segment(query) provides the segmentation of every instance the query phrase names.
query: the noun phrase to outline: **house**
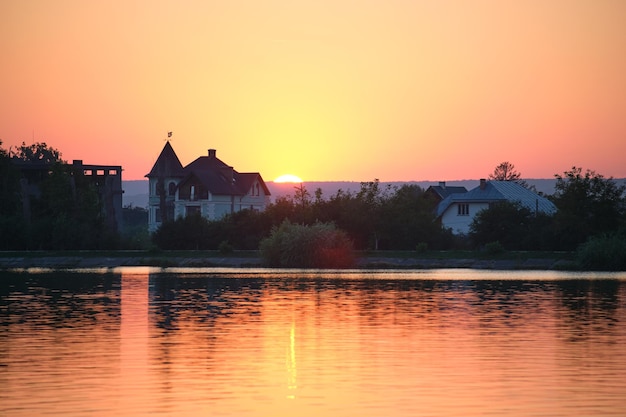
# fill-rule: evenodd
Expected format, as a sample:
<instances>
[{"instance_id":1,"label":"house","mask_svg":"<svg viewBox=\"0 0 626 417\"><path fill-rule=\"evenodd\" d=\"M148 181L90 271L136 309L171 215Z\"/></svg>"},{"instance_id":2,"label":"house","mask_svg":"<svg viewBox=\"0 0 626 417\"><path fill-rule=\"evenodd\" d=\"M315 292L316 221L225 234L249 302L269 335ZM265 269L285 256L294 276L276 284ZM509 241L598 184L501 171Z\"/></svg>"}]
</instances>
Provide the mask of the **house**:
<instances>
[{"instance_id":1,"label":"house","mask_svg":"<svg viewBox=\"0 0 626 417\"><path fill-rule=\"evenodd\" d=\"M208 155L199 157L184 168L168 140L151 170L146 176L149 180L149 231L154 232L164 221L195 214L199 214L209 220L218 220L229 214L245 209L263 211L270 201L270 192L259 173L240 173L217 158L215 149L208 149Z\"/></svg>"},{"instance_id":2,"label":"house","mask_svg":"<svg viewBox=\"0 0 626 417\"><path fill-rule=\"evenodd\" d=\"M447 197L452 194L466 193L467 189L462 186L447 186L445 181L440 181L438 186L429 186L427 190L426 189L426 194L432 197L437 204Z\"/></svg>"},{"instance_id":3,"label":"house","mask_svg":"<svg viewBox=\"0 0 626 417\"><path fill-rule=\"evenodd\" d=\"M475 215L480 211L487 208L492 204L503 201L517 202L536 213L555 214L556 208L552 202L519 184L513 181L488 181L481 178L479 186L465 193L450 194L438 204L436 214L443 227L451 229L454 234L467 234Z\"/></svg>"}]
</instances>

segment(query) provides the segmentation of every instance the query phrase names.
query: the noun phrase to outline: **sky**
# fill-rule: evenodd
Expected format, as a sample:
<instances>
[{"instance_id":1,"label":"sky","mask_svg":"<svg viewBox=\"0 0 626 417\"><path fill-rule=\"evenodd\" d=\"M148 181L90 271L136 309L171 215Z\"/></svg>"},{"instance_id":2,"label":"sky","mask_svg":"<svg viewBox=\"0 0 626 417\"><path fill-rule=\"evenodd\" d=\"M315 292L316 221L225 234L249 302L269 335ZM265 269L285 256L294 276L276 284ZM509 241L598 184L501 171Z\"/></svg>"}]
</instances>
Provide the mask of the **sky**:
<instances>
[{"instance_id":1,"label":"sky","mask_svg":"<svg viewBox=\"0 0 626 417\"><path fill-rule=\"evenodd\" d=\"M265 0L261 1L163 0L4 0L0 2L0 139L4 148L41 141L61 151L63 160L81 159L87 164L122 165L124 180L144 179L172 131L171 143L184 166L213 148L219 158L240 172L260 172L266 182L286 173L296 175L307 181L434 181L484 178L502 161L512 162L524 178L550 178L575 166L618 178L626 175L626 0L434 0Z\"/></svg>"}]
</instances>

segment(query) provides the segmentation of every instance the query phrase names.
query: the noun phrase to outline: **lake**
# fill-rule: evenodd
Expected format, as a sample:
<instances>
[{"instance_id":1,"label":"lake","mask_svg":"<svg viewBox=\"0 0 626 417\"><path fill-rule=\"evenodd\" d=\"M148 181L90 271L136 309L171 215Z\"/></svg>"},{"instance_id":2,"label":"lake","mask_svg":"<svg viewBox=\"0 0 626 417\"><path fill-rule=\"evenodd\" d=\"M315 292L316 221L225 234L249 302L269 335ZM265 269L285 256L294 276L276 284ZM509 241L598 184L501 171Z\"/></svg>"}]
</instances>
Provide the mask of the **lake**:
<instances>
[{"instance_id":1,"label":"lake","mask_svg":"<svg viewBox=\"0 0 626 417\"><path fill-rule=\"evenodd\" d=\"M125 267L116 269L64 271L34 270L0 273L0 416L131 416L152 415L175 416L626 416L626 274L529 271L434 270L430 271L331 271L248 269L166 269Z\"/></svg>"}]
</instances>

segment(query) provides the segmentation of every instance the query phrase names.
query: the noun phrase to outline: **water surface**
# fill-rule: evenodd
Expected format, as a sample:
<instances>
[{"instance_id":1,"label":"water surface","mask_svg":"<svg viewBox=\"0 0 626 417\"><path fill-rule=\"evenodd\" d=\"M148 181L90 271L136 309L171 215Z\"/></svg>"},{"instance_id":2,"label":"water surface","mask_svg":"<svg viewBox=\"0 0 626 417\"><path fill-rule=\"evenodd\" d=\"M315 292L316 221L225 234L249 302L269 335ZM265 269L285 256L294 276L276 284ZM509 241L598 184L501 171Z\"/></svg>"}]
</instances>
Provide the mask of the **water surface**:
<instances>
[{"instance_id":1,"label":"water surface","mask_svg":"<svg viewBox=\"0 0 626 417\"><path fill-rule=\"evenodd\" d=\"M222 416L382 416L619 416L626 415L626 275L454 270L426 271L346 271L342 272L211 269L170 269L122 268L109 271L33 271L0 273L0 407L0 415L117 416L121 415Z\"/></svg>"}]
</instances>

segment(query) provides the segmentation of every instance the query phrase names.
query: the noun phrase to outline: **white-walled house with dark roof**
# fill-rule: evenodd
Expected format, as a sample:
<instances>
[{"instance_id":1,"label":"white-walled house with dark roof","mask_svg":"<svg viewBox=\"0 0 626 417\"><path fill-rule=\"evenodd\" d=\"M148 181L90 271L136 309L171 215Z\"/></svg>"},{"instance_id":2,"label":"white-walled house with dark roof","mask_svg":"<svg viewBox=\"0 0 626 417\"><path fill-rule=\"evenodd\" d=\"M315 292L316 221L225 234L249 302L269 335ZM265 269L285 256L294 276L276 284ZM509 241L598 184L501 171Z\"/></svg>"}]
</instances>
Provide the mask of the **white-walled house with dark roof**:
<instances>
[{"instance_id":1,"label":"white-walled house with dark roof","mask_svg":"<svg viewBox=\"0 0 626 417\"><path fill-rule=\"evenodd\" d=\"M195 214L199 214L209 220L218 220L229 214L245 209L263 211L270 202L270 192L262 178L258 172L240 173L217 158L215 149L208 149L208 156L202 156L183 167L168 140L151 171L146 176L149 180L149 231L154 233L164 221Z\"/></svg>"},{"instance_id":2,"label":"white-walled house with dark roof","mask_svg":"<svg viewBox=\"0 0 626 417\"><path fill-rule=\"evenodd\" d=\"M477 213L495 203L503 201L516 202L536 213L542 213L550 215L556 213L556 206L549 200L513 181L488 181L481 178L479 186L467 192L450 194L438 204L436 214L443 227L451 229L454 234L467 234L470 230L470 225Z\"/></svg>"}]
</instances>

